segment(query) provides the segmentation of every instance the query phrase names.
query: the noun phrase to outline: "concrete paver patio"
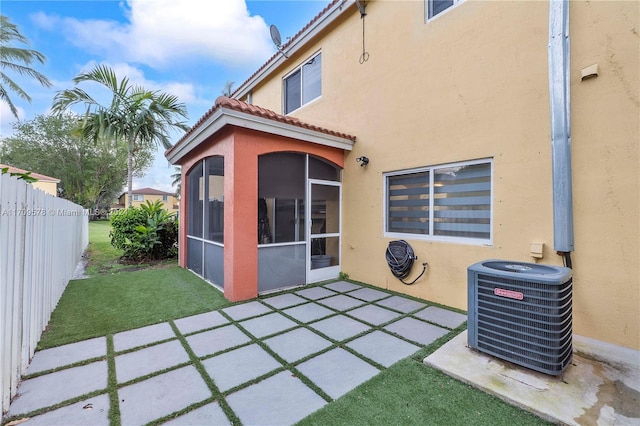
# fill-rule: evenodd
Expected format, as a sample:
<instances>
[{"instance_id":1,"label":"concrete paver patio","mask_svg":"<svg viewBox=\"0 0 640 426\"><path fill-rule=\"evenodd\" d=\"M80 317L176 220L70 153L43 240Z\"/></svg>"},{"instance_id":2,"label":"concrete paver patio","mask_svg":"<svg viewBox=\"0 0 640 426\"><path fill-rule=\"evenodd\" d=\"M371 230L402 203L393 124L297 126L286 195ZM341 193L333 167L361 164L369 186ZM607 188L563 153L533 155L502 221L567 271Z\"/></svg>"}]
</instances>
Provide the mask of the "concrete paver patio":
<instances>
[{"instance_id":1,"label":"concrete paver patio","mask_svg":"<svg viewBox=\"0 0 640 426\"><path fill-rule=\"evenodd\" d=\"M109 424L109 412L119 411L122 425L136 425L159 421L169 424L228 424L238 419L244 424L293 424L345 394L401 359L406 357L465 322L466 315L418 302L409 298L342 281L265 297L219 310L37 352L6 417L31 417L25 424ZM117 390L107 386L109 374L116 378ZM110 354L107 349L110 343L114 348Z\"/></svg>"}]
</instances>

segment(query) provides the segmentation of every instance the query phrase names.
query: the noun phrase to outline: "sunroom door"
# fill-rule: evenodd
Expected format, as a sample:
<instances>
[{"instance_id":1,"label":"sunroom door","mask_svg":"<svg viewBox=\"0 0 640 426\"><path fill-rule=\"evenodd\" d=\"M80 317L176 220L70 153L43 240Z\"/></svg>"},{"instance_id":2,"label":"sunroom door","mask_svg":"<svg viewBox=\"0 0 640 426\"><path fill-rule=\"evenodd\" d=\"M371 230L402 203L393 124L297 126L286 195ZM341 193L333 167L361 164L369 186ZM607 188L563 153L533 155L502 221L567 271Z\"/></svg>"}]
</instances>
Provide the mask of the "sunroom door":
<instances>
[{"instance_id":1,"label":"sunroom door","mask_svg":"<svg viewBox=\"0 0 640 426\"><path fill-rule=\"evenodd\" d=\"M339 182L310 179L308 191L310 201L307 205L307 226L308 230L307 249L307 282L311 283L338 277L340 270L341 206L341 183Z\"/></svg>"}]
</instances>

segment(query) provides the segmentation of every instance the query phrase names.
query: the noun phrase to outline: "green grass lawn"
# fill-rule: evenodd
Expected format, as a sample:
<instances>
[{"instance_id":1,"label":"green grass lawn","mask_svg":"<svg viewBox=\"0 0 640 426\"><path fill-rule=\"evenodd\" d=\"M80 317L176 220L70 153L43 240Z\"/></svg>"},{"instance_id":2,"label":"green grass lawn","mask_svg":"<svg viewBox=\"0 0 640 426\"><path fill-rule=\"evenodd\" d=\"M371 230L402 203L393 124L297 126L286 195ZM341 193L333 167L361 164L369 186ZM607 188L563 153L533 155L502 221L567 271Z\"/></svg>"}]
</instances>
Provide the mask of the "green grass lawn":
<instances>
[{"instance_id":1,"label":"green grass lawn","mask_svg":"<svg viewBox=\"0 0 640 426\"><path fill-rule=\"evenodd\" d=\"M109 221L94 221L89 223L89 246L87 250L88 264L85 273L91 278L70 281L52 316L37 348L43 349L99 336L107 335L130 329L204 312L230 305L220 292L190 272L177 266L175 259L160 262L133 264L118 263L123 252L111 246L109 234L111 227Z\"/></svg>"},{"instance_id":2,"label":"green grass lawn","mask_svg":"<svg viewBox=\"0 0 640 426\"><path fill-rule=\"evenodd\" d=\"M160 269L153 269L97 276L87 279L70 281L39 344L40 349L51 347L99 336L114 334L118 332L204 312L231 305L220 292L190 272L177 266Z\"/></svg>"},{"instance_id":3,"label":"green grass lawn","mask_svg":"<svg viewBox=\"0 0 640 426\"><path fill-rule=\"evenodd\" d=\"M122 265L117 262L122 253L110 246L108 222L91 222L88 272L92 278L70 281L39 344L39 350L99 336L107 336L111 343L113 334L123 331L225 307L231 305L220 292L187 270L175 266L175 261L152 265ZM454 379L422 363L424 358L462 330L462 327L386 369L369 381L301 421L300 425L548 425L540 418ZM111 364L108 388L110 398L117 403L118 394L113 365ZM119 410L110 412L111 425L120 424ZM113 347L110 342L108 361L113 364Z\"/></svg>"}]
</instances>

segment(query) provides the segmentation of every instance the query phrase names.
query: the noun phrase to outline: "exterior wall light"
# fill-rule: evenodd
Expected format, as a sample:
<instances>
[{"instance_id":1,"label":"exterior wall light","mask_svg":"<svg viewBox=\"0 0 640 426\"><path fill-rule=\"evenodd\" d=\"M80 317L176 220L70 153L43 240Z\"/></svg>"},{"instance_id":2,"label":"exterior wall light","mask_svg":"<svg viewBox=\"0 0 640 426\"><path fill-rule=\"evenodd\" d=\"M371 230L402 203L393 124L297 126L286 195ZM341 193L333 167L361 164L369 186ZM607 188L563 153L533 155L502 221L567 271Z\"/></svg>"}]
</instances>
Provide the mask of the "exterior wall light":
<instances>
[{"instance_id":1,"label":"exterior wall light","mask_svg":"<svg viewBox=\"0 0 640 426\"><path fill-rule=\"evenodd\" d=\"M369 162L369 160L366 156L363 156L356 158L356 162L359 162L361 166L362 167L366 166Z\"/></svg>"}]
</instances>

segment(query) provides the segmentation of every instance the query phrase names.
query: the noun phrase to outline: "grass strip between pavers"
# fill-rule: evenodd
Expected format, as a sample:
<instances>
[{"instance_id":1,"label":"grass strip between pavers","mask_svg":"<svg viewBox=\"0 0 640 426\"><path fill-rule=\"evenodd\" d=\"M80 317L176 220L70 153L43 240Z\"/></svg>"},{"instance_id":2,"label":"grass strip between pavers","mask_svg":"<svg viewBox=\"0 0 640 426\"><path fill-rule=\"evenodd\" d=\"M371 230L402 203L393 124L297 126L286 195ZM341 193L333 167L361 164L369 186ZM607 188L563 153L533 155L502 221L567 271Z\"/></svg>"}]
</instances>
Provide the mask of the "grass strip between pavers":
<instances>
[{"instance_id":1,"label":"grass strip between pavers","mask_svg":"<svg viewBox=\"0 0 640 426\"><path fill-rule=\"evenodd\" d=\"M110 409L109 410L109 415L110 426L116 426L120 425L120 417L119 396L118 394L115 357L115 353L113 337L112 335L107 335L107 352L108 374L108 388Z\"/></svg>"}]
</instances>

